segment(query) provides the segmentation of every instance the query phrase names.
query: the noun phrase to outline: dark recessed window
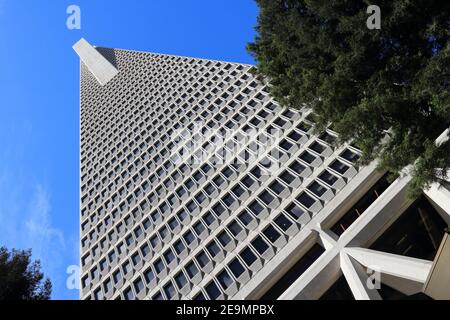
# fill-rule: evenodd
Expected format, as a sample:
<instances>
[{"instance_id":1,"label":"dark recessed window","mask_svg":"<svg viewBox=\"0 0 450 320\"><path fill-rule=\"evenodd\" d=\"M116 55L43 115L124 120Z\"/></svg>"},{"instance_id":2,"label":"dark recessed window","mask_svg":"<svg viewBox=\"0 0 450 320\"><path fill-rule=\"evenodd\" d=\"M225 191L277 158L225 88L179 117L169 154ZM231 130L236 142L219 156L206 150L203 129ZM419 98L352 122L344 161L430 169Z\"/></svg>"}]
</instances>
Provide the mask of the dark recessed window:
<instances>
[{"instance_id":1,"label":"dark recessed window","mask_svg":"<svg viewBox=\"0 0 450 320\"><path fill-rule=\"evenodd\" d=\"M163 239L164 239L169 235L169 231L168 230L165 226L159 230L160 237Z\"/></svg>"},{"instance_id":2,"label":"dark recessed window","mask_svg":"<svg viewBox=\"0 0 450 320\"><path fill-rule=\"evenodd\" d=\"M219 217L222 215L225 210L225 209L222 204L218 203L219 204L216 204L213 208L214 213Z\"/></svg>"},{"instance_id":3,"label":"dark recessed window","mask_svg":"<svg viewBox=\"0 0 450 320\"><path fill-rule=\"evenodd\" d=\"M227 207L231 207L236 200L231 196L232 195L228 193L228 194L225 195L222 199L223 203L224 202Z\"/></svg>"},{"instance_id":4,"label":"dark recessed window","mask_svg":"<svg viewBox=\"0 0 450 320\"><path fill-rule=\"evenodd\" d=\"M186 190L182 187L180 187L180 188L176 190L176 193L181 199L182 197L186 192Z\"/></svg>"},{"instance_id":5,"label":"dark recessed window","mask_svg":"<svg viewBox=\"0 0 450 320\"><path fill-rule=\"evenodd\" d=\"M159 243L160 243L159 239L156 235L154 236L151 238L150 237L150 242L153 248L156 248Z\"/></svg>"},{"instance_id":6,"label":"dark recessed window","mask_svg":"<svg viewBox=\"0 0 450 320\"><path fill-rule=\"evenodd\" d=\"M260 237L262 236L257 236L251 243L252 245L259 254L261 255L265 253L269 247L269 245Z\"/></svg>"},{"instance_id":7,"label":"dark recessed window","mask_svg":"<svg viewBox=\"0 0 450 320\"><path fill-rule=\"evenodd\" d=\"M211 281L206 287L205 289L210 299L213 300L217 299L220 295L221 293L218 287L217 286L214 281Z\"/></svg>"},{"instance_id":8,"label":"dark recessed window","mask_svg":"<svg viewBox=\"0 0 450 320\"><path fill-rule=\"evenodd\" d=\"M234 195L236 195L237 198L239 198L243 195L245 191L240 185L236 185L231 191L232 191Z\"/></svg>"},{"instance_id":9,"label":"dark recessed window","mask_svg":"<svg viewBox=\"0 0 450 320\"><path fill-rule=\"evenodd\" d=\"M264 235L273 243L280 238L281 234L271 225L269 225L263 232Z\"/></svg>"},{"instance_id":10,"label":"dark recessed window","mask_svg":"<svg viewBox=\"0 0 450 320\"><path fill-rule=\"evenodd\" d=\"M246 226L252 222L253 221L253 217L245 210L238 215L238 219Z\"/></svg>"},{"instance_id":11,"label":"dark recessed window","mask_svg":"<svg viewBox=\"0 0 450 320\"><path fill-rule=\"evenodd\" d=\"M337 140L336 136L334 136L328 133L329 132L325 132L319 136L319 140L320 138L321 140L326 142L330 144L335 143L333 142Z\"/></svg>"},{"instance_id":12,"label":"dark recessed window","mask_svg":"<svg viewBox=\"0 0 450 320\"><path fill-rule=\"evenodd\" d=\"M128 246L132 245L134 241L134 239L132 235L128 235L130 236L127 236L125 240Z\"/></svg>"},{"instance_id":13,"label":"dark recessed window","mask_svg":"<svg viewBox=\"0 0 450 320\"><path fill-rule=\"evenodd\" d=\"M313 192L313 193L319 197L323 195L327 190L328 189L317 182L315 180L309 187L308 185L308 189Z\"/></svg>"},{"instance_id":14,"label":"dark recessed window","mask_svg":"<svg viewBox=\"0 0 450 320\"><path fill-rule=\"evenodd\" d=\"M168 224L171 230L175 230L175 228L179 226L179 224L177 220L173 217L173 218L169 220Z\"/></svg>"},{"instance_id":15,"label":"dark recessed window","mask_svg":"<svg viewBox=\"0 0 450 320\"><path fill-rule=\"evenodd\" d=\"M193 227L197 235L201 235L203 231L207 230L206 229L204 225L203 225L200 221L196 223Z\"/></svg>"},{"instance_id":16,"label":"dark recessed window","mask_svg":"<svg viewBox=\"0 0 450 320\"><path fill-rule=\"evenodd\" d=\"M232 285L234 281L233 280L226 270L223 270L222 272L218 274L217 278L222 288L226 290L228 288Z\"/></svg>"},{"instance_id":17,"label":"dark recessed window","mask_svg":"<svg viewBox=\"0 0 450 320\"><path fill-rule=\"evenodd\" d=\"M133 255L132 258L133 264L136 265L141 261L141 258L139 254L137 253Z\"/></svg>"},{"instance_id":18,"label":"dark recessed window","mask_svg":"<svg viewBox=\"0 0 450 320\"><path fill-rule=\"evenodd\" d=\"M292 225L293 224L284 214L280 214L274 221L283 231L287 231Z\"/></svg>"},{"instance_id":19,"label":"dark recessed window","mask_svg":"<svg viewBox=\"0 0 450 320\"><path fill-rule=\"evenodd\" d=\"M242 180L242 183L248 188L250 188L255 182L250 176L246 175Z\"/></svg>"},{"instance_id":20,"label":"dark recessed window","mask_svg":"<svg viewBox=\"0 0 450 320\"><path fill-rule=\"evenodd\" d=\"M296 220L298 220L305 212L303 209L296 205L296 204L293 203L286 208L286 212L293 218Z\"/></svg>"},{"instance_id":21,"label":"dark recessed window","mask_svg":"<svg viewBox=\"0 0 450 320\"><path fill-rule=\"evenodd\" d=\"M297 128L302 131L306 133L311 129L311 125L308 124L304 122L301 122L298 126L297 124Z\"/></svg>"},{"instance_id":22,"label":"dark recessed window","mask_svg":"<svg viewBox=\"0 0 450 320\"><path fill-rule=\"evenodd\" d=\"M295 161L288 167L295 172L295 173L300 174L304 171L306 167L297 161Z\"/></svg>"},{"instance_id":23,"label":"dark recessed window","mask_svg":"<svg viewBox=\"0 0 450 320\"><path fill-rule=\"evenodd\" d=\"M122 265L122 269L124 273L125 274L126 274L131 271L131 266L129 262L127 261Z\"/></svg>"},{"instance_id":24,"label":"dark recessed window","mask_svg":"<svg viewBox=\"0 0 450 320\"><path fill-rule=\"evenodd\" d=\"M238 222L234 221L228 225L228 228L233 235L236 236L243 230L241 226L240 226Z\"/></svg>"},{"instance_id":25,"label":"dark recessed window","mask_svg":"<svg viewBox=\"0 0 450 320\"><path fill-rule=\"evenodd\" d=\"M356 162L358 160L360 156L354 152L353 153L350 149L346 149L340 156L348 161L352 162Z\"/></svg>"},{"instance_id":26,"label":"dark recessed window","mask_svg":"<svg viewBox=\"0 0 450 320\"><path fill-rule=\"evenodd\" d=\"M279 125L277 126L283 127L286 123L286 121L280 118L277 118L274 122L274 124Z\"/></svg>"},{"instance_id":27,"label":"dark recessed window","mask_svg":"<svg viewBox=\"0 0 450 320\"><path fill-rule=\"evenodd\" d=\"M198 171L197 171L193 174L193 178L198 182L203 178L203 175Z\"/></svg>"},{"instance_id":28,"label":"dark recessed window","mask_svg":"<svg viewBox=\"0 0 450 320\"><path fill-rule=\"evenodd\" d=\"M143 222L143 225L146 230L150 228L151 224L151 221L147 218L145 218Z\"/></svg>"},{"instance_id":29,"label":"dark recessed window","mask_svg":"<svg viewBox=\"0 0 450 320\"><path fill-rule=\"evenodd\" d=\"M164 254L163 256L168 265L169 264L176 259L175 258L175 257L172 251L173 250L168 249Z\"/></svg>"},{"instance_id":30,"label":"dark recessed window","mask_svg":"<svg viewBox=\"0 0 450 320\"><path fill-rule=\"evenodd\" d=\"M184 184L188 191L189 190L196 184L192 181L193 180L189 178Z\"/></svg>"},{"instance_id":31,"label":"dark recessed window","mask_svg":"<svg viewBox=\"0 0 450 320\"><path fill-rule=\"evenodd\" d=\"M114 262L116 259L116 255L115 251L111 251L108 256L110 262Z\"/></svg>"},{"instance_id":32,"label":"dark recessed window","mask_svg":"<svg viewBox=\"0 0 450 320\"><path fill-rule=\"evenodd\" d=\"M190 262L185 268L186 271L189 277L192 279L199 271L194 262Z\"/></svg>"},{"instance_id":33,"label":"dark recessed window","mask_svg":"<svg viewBox=\"0 0 450 320\"><path fill-rule=\"evenodd\" d=\"M344 174L349 168L349 166L345 164L338 160L335 160L330 166L330 168L341 174Z\"/></svg>"},{"instance_id":34,"label":"dark recessed window","mask_svg":"<svg viewBox=\"0 0 450 320\"><path fill-rule=\"evenodd\" d=\"M306 151L307 152L305 152L300 156L300 160L301 159L307 163L310 164L316 159L316 157L310 153Z\"/></svg>"},{"instance_id":35,"label":"dark recessed window","mask_svg":"<svg viewBox=\"0 0 450 320\"><path fill-rule=\"evenodd\" d=\"M177 240L179 241L175 242L174 246L175 250L178 255L182 253L185 249L185 247L182 241L181 240Z\"/></svg>"},{"instance_id":36,"label":"dark recessed window","mask_svg":"<svg viewBox=\"0 0 450 320\"><path fill-rule=\"evenodd\" d=\"M188 211L192 213L193 212L197 209L197 204L193 201L191 200L186 206L186 207L188 210Z\"/></svg>"},{"instance_id":37,"label":"dark recessed window","mask_svg":"<svg viewBox=\"0 0 450 320\"><path fill-rule=\"evenodd\" d=\"M229 243L230 243L231 239L227 232L223 231L217 237L219 241L224 247Z\"/></svg>"},{"instance_id":38,"label":"dark recessed window","mask_svg":"<svg viewBox=\"0 0 450 320\"><path fill-rule=\"evenodd\" d=\"M256 261L257 257L249 247L246 247L240 254L241 257L248 266L250 266Z\"/></svg>"},{"instance_id":39,"label":"dark recessed window","mask_svg":"<svg viewBox=\"0 0 450 320\"><path fill-rule=\"evenodd\" d=\"M266 205L268 205L274 200L274 196L273 196L267 191L265 191L258 196Z\"/></svg>"},{"instance_id":40,"label":"dark recessed window","mask_svg":"<svg viewBox=\"0 0 450 320\"><path fill-rule=\"evenodd\" d=\"M301 139L302 135L295 131L293 131L287 136L294 141L299 141Z\"/></svg>"},{"instance_id":41,"label":"dark recessed window","mask_svg":"<svg viewBox=\"0 0 450 320\"><path fill-rule=\"evenodd\" d=\"M98 289L94 292L94 295L96 300L103 300L103 294L100 288Z\"/></svg>"},{"instance_id":42,"label":"dark recessed window","mask_svg":"<svg viewBox=\"0 0 450 320\"><path fill-rule=\"evenodd\" d=\"M144 284L141 278L140 277L133 283L134 285L135 291L139 294L144 288Z\"/></svg>"},{"instance_id":43,"label":"dark recessed window","mask_svg":"<svg viewBox=\"0 0 450 320\"><path fill-rule=\"evenodd\" d=\"M207 247L206 247L211 256L214 257L220 252L220 249L216 242L214 240L208 244Z\"/></svg>"},{"instance_id":44,"label":"dark recessed window","mask_svg":"<svg viewBox=\"0 0 450 320\"><path fill-rule=\"evenodd\" d=\"M224 180L220 175L218 175L213 179L213 182L219 189L222 185L222 183L223 185L225 181Z\"/></svg>"},{"instance_id":45,"label":"dark recessed window","mask_svg":"<svg viewBox=\"0 0 450 320\"><path fill-rule=\"evenodd\" d=\"M142 235L143 232L140 226L138 227L134 230L134 232L137 239L140 235Z\"/></svg>"},{"instance_id":46,"label":"dark recessed window","mask_svg":"<svg viewBox=\"0 0 450 320\"><path fill-rule=\"evenodd\" d=\"M264 209L261 204L257 201L255 199L249 206L249 208L251 211L255 216L259 216L259 215Z\"/></svg>"},{"instance_id":47,"label":"dark recessed window","mask_svg":"<svg viewBox=\"0 0 450 320\"><path fill-rule=\"evenodd\" d=\"M210 261L208 257L204 251L202 250L196 257L196 259L199 264L202 268L206 266L209 262Z\"/></svg>"},{"instance_id":48,"label":"dark recessed window","mask_svg":"<svg viewBox=\"0 0 450 320\"><path fill-rule=\"evenodd\" d=\"M307 208L310 208L316 201L310 196L307 193L303 192L303 193L299 195L296 199L298 201Z\"/></svg>"},{"instance_id":49,"label":"dark recessed window","mask_svg":"<svg viewBox=\"0 0 450 320\"><path fill-rule=\"evenodd\" d=\"M251 174L255 176L258 180L262 175L262 172L260 168L258 166L256 167L255 168L251 170Z\"/></svg>"},{"instance_id":50,"label":"dark recessed window","mask_svg":"<svg viewBox=\"0 0 450 320\"><path fill-rule=\"evenodd\" d=\"M169 282L168 284L164 286L164 292L166 296L168 299L172 299L176 294L176 291L172 283L173 282Z\"/></svg>"},{"instance_id":51,"label":"dark recessed window","mask_svg":"<svg viewBox=\"0 0 450 320\"><path fill-rule=\"evenodd\" d=\"M124 296L125 300L134 300L134 294L131 288L130 287L128 288L124 291Z\"/></svg>"},{"instance_id":52,"label":"dark recessed window","mask_svg":"<svg viewBox=\"0 0 450 320\"><path fill-rule=\"evenodd\" d=\"M201 168L201 169L206 175L212 168L210 165L206 164L204 164Z\"/></svg>"},{"instance_id":53,"label":"dark recessed window","mask_svg":"<svg viewBox=\"0 0 450 320\"><path fill-rule=\"evenodd\" d=\"M193 300L200 301L206 300L206 299L203 293L201 292L199 292L193 299Z\"/></svg>"},{"instance_id":54,"label":"dark recessed window","mask_svg":"<svg viewBox=\"0 0 450 320\"><path fill-rule=\"evenodd\" d=\"M148 268L144 273L144 277L146 282L149 284L155 277L153 270L150 268Z\"/></svg>"},{"instance_id":55,"label":"dark recessed window","mask_svg":"<svg viewBox=\"0 0 450 320\"><path fill-rule=\"evenodd\" d=\"M309 147L312 150L320 154L326 149L326 146L323 145L317 142L312 143Z\"/></svg>"},{"instance_id":56,"label":"dark recessed window","mask_svg":"<svg viewBox=\"0 0 450 320\"><path fill-rule=\"evenodd\" d=\"M193 233L190 230L186 232L183 236L183 237L188 245L192 243L195 239L195 237Z\"/></svg>"},{"instance_id":57,"label":"dark recessed window","mask_svg":"<svg viewBox=\"0 0 450 320\"><path fill-rule=\"evenodd\" d=\"M205 192L209 195L207 196L210 196L215 192L216 188L210 183L208 184L204 187Z\"/></svg>"},{"instance_id":58,"label":"dark recessed window","mask_svg":"<svg viewBox=\"0 0 450 320\"><path fill-rule=\"evenodd\" d=\"M146 242L140 249L143 256L146 257L149 253L150 255L151 250L148 244Z\"/></svg>"},{"instance_id":59,"label":"dark recessed window","mask_svg":"<svg viewBox=\"0 0 450 320\"><path fill-rule=\"evenodd\" d=\"M106 259L103 259L100 263L100 270L103 271L107 268L107 263Z\"/></svg>"},{"instance_id":60,"label":"dark recessed window","mask_svg":"<svg viewBox=\"0 0 450 320\"><path fill-rule=\"evenodd\" d=\"M295 180L295 176L288 172L289 171L284 171L280 176L281 180L282 180L287 184L289 185L291 183Z\"/></svg>"},{"instance_id":61,"label":"dark recessed window","mask_svg":"<svg viewBox=\"0 0 450 320\"><path fill-rule=\"evenodd\" d=\"M195 200L200 204L201 204L205 201L206 197L202 192L200 192L195 196Z\"/></svg>"},{"instance_id":62,"label":"dark recessed window","mask_svg":"<svg viewBox=\"0 0 450 320\"><path fill-rule=\"evenodd\" d=\"M293 147L293 144L288 141L285 138L280 144L280 146L283 150L288 151Z\"/></svg>"},{"instance_id":63,"label":"dark recessed window","mask_svg":"<svg viewBox=\"0 0 450 320\"><path fill-rule=\"evenodd\" d=\"M222 173L226 178L230 178L233 173L233 169L232 171L231 168L227 167L223 170L222 169Z\"/></svg>"},{"instance_id":64,"label":"dark recessed window","mask_svg":"<svg viewBox=\"0 0 450 320\"><path fill-rule=\"evenodd\" d=\"M228 266L235 277L237 278L244 273L245 269L237 258L234 258L228 265Z\"/></svg>"},{"instance_id":65,"label":"dark recessed window","mask_svg":"<svg viewBox=\"0 0 450 320\"><path fill-rule=\"evenodd\" d=\"M319 177L322 181L326 182L326 183L331 186L339 179L334 175L329 172L330 171L325 170Z\"/></svg>"},{"instance_id":66,"label":"dark recessed window","mask_svg":"<svg viewBox=\"0 0 450 320\"><path fill-rule=\"evenodd\" d=\"M109 278L105 281L104 285L104 289L106 293L107 292L111 291L112 287L112 282Z\"/></svg>"},{"instance_id":67,"label":"dark recessed window","mask_svg":"<svg viewBox=\"0 0 450 320\"><path fill-rule=\"evenodd\" d=\"M280 195L285 189L285 188L282 184L277 181L274 181L269 187L275 194Z\"/></svg>"},{"instance_id":68,"label":"dark recessed window","mask_svg":"<svg viewBox=\"0 0 450 320\"><path fill-rule=\"evenodd\" d=\"M153 300L164 300L164 298L161 293L162 292L159 292L153 296L152 299Z\"/></svg>"},{"instance_id":69,"label":"dark recessed window","mask_svg":"<svg viewBox=\"0 0 450 320\"><path fill-rule=\"evenodd\" d=\"M160 259L159 259L154 263L154 267L155 269L157 274L161 273L164 269L165 267L163 261Z\"/></svg>"},{"instance_id":70,"label":"dark recessed window","mask_svg":"<svg viewBox=\"0 0 450 320\"><path fill-rule=\"evenodd\" d=\"M181 290L187 283L188 282L183 272L181 272L177 274L174 279L179 289Z\"/></svg>"},{"instance_id":71,"label":"dark recessed window","mask_svg":"<svg viewBox=\"0 0 450 320\"><path fill-rule=\"evenodd\" d=\"M184 209L180 211L177 215L180 221L184 221L188 216L187 212Z\"/></svg>"},{"instance_id":72,"label":"dark recessed window","mask_svg":"<svg viewBox=\"0 0 450 320\"><path fill-rule=\"evenodd\" d=\"M117 270L113 275L114 282L117 283L122 279L122 275L120 271L121 270Z\"/></svg>"},{"instance_id":73,"label":"dark recessed window","mask_svg":"<svg viewBox=\"0 0 450 320\"><path fill-rule=\"evenodd\" d=\"M207 213L203 216L204 223L205 222L209 227L216 219L213 215L213 214L209 212Z\"/></svg>"}]
</instances>

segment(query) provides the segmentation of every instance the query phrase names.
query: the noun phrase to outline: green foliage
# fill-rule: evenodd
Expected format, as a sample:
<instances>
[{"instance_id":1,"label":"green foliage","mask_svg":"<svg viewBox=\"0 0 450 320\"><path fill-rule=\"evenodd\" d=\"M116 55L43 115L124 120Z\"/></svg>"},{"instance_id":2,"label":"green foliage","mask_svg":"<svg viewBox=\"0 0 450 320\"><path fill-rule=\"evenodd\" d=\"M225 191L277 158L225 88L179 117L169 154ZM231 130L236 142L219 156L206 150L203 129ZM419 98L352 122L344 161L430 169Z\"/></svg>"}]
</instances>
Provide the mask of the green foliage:
<instances>
[{"instance_id":1,"label":"green foliage","mask_svg":"<svg viewBox=\"0 0 450 320\"><path fill-rule=\"evenodd\" d=\"M323 128L332 122L334 128L340 135L341 142L353 139L363 152L362 163L367 163L378 157L381 168L397 172L418 159L411 188L412 196L431 182L444 179L450 163L449 142L436 149L432 143L450 125L450 2L431 0L362 1L354 0L329 1L325 0L257 0L260 10L257 28L258 35L248 48L258 62L258 72L269 79L272 94L281 104L299 108L304 102L313 109L318 128ZM369 16L365 11L370 4L377 4L381 10L381 30L369 30L365 24Z\"/></svg>"},{"instance_id":2,"label":"green foliage","mask_svg":"<svg viewBox=\"0 0 450 320\"><path fill-rule=\"evenodd\" d=\"M39 261L31 262L31 250L24 251L16 250L9 252L7 248L1 246L0 251L0 300L46 300L50 299L52 288L49 278L44 280L44 274L40 271L41 267Z\"/></svg>"}]
</instances>

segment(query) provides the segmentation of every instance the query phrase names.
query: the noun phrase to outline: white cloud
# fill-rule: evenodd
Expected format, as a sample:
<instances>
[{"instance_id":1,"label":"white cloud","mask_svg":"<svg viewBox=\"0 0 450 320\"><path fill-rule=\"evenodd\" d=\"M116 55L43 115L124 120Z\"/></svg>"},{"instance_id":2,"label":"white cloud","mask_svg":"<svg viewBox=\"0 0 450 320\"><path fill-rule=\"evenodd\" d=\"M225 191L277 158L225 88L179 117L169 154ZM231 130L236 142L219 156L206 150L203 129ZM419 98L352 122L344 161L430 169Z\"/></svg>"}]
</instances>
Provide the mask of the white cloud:
<instances>
[{"instance_id":1,"label":"white cloud","mask_svg":"<svg viewBox=\"0 0 450 320\"><path fill-rule=\"evenodd\" d=\"M27 237L33 245L33 250L40 255L47 251L50 245L53 249L65 249L65 243L63 233L58 229L52 227L50 212L51 211L50 198L49 192L41 185L37 184L31 201L28 215L25 224L27 232Z\"/></svg>"}]
</instances>

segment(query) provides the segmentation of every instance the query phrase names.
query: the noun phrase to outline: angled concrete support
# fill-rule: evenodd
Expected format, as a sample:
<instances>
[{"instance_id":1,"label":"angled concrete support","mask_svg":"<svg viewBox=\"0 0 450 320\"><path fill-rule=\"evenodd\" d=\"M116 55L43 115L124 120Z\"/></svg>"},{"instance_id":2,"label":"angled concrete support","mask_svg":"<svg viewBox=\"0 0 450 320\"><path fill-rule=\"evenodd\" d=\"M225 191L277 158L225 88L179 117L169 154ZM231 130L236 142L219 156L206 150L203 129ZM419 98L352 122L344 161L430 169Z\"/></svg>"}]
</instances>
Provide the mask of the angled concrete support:
<instances>
[{"instance_id":1,"label":"angled concrete support","mask_svg":"<svg viewBox=\"0 0 450 320\"><path fill-rule=\"evenodd\" d=\"M97 80L102 86L107 84L118 72L117 68L112 65L109 61L84 39L82 37L73 47L73 48L79 56L82 61Z\"/></svg>"},{"instance_id":2,"label":"angled concrete support","mask_svg":"<svg viewBox=\"0 0 450 320\"><path fill-rule=\"evenodd\" d=\"M361 248L345 248L344 252L366 267L379 272L385 274L395 277L397 288L402 288L401 292L418 292L425 282L426 281L432 266L432 262L430 261L403 256L383 252ZM383 278L380 279L383 283Z\"/></svg>"},{"instance_id":3,"label":"angled concrete support","mask_svg":"<svg viewBox=\"0 0 450 320\"><path fill-rule=\"evenodd\" d=\"M450 225L450 191L444 187L434 182L428 189L424 191L425 196L427 197L433 206L445 221L446 223Z\"/></svg>"},{"instance_id":4,"label":"angled concrete support","mask_svg":"<svg viewBox=\"0 0 450 320\"><path fill-rule=\"evenodd\" d=\"M352 258L348 256L345 252L341 251L340 256L340 261L341 269L351 290L353 295L356 300L382 300L376 288L370 288L369 286L371 282L366 272L362 266Z\"/></svg>"}]
</instances>

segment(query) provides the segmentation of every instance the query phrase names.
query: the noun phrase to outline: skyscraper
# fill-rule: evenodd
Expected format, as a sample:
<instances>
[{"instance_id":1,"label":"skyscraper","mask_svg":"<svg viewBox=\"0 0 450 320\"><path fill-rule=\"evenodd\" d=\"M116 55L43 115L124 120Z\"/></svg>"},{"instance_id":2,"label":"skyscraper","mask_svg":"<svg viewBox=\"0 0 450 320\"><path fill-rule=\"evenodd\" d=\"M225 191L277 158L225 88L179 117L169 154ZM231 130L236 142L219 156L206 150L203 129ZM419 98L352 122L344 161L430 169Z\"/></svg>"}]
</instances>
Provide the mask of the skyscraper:
<instances>
[{"instance_id":1,"label":"skyscraper","mask_svg":"<svg viewBox=\"0 0 450 320\"><path fill-rule=\"evenodd\" d=\"M444 229L450 221L450 190L434 185L415 201L405 196L410 177L405 167L405 174L393 182L387 179L387 173L376 170L376 162L362 168L356 164L361 152L350 144L336 146L337 135L331 127L316 134L309 109L301 104L287 108L280 107L270 96L268 88L253 72L250 65L124 50L95 48L82 40L74 46L82 61L80 70L81 190L81 299L396 299L424 292L429 296L440 299L450 292L441 287L450 277L438 258L450 250Z\"/></svg>"}]
</instances>

